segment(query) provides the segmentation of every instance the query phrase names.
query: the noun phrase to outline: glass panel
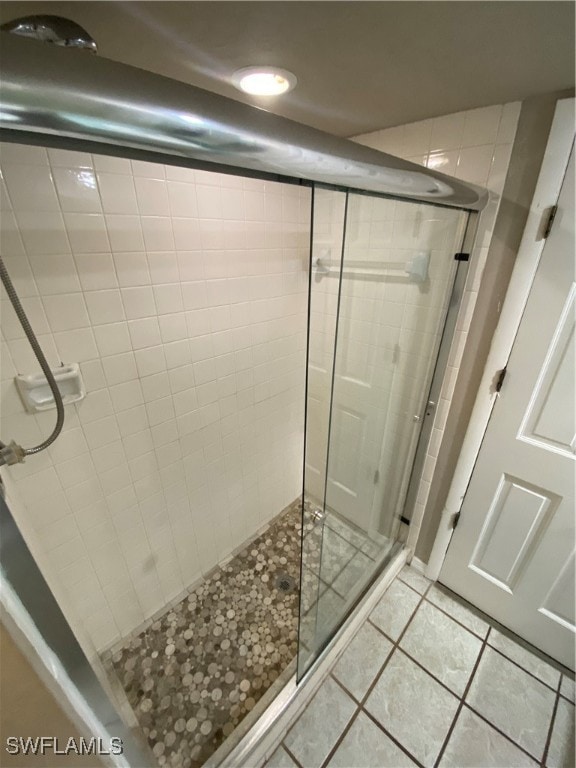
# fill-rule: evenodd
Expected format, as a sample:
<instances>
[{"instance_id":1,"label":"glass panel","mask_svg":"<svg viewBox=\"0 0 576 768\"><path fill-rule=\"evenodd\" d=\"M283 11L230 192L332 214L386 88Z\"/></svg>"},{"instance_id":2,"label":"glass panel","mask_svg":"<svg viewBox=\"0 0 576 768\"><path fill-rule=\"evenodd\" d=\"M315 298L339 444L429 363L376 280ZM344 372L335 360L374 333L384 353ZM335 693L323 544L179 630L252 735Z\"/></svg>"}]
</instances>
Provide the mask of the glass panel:
<instances>
[{"instance_id":1,"label":"glass panel","mask_svg":"<svg viewBox=\"0 0 576 768\"><path fill-rule=\"evenodd\" d=\"M314 262L321 249L320 238L315 236L311 285L311 305L318 308L311 316L308 390L307 453L305 484L307 495L304 514L303 572L309 580L301 610L300 678L321 651L371 581L398 549L399 527L457 266L454 255L460 249L468 214L456 210L349 193L346 204L343 256L334 250ZM324 369L332 359L333 373L330 382L323 385L321 401L316 386L319 350L313 342L321 327L326 335L333 331L334 353L324 352ZM324 499L318 500L319 479L313 476L310 456L320 452L321 445L327 445ZM320 427L311 417L317 412L319 399L326 416ZM324 214L316 204L314 220L320 227Z\"/></svg>"}]
</instances>

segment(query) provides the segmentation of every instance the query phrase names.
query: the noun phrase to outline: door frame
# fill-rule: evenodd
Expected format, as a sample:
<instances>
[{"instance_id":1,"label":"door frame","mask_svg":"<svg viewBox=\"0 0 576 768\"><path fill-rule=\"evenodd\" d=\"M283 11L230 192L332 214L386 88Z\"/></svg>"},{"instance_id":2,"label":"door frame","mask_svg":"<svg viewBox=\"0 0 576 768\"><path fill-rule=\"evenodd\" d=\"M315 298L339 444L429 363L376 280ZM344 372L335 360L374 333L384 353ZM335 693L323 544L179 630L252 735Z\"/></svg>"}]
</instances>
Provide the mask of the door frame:
<instances>
[{"instance_id":1,"label":"door frame","mask_svg":"<svg viewBox=\"0 0 576 768\"><path fill-rule=\"evenodd\" d=\"M543 235L551 207L556 205L568 163L575 135L574 111L576 100L572 98L558 100L538 180L500 317L494 335L458 461L456 465L429 560L425 568L425 575L432 580L438 579L453 534L455 517L460 511L492 411L498 395L494 388L495 377L507 364L546 241Z\"/></svg>"}]
</instances>

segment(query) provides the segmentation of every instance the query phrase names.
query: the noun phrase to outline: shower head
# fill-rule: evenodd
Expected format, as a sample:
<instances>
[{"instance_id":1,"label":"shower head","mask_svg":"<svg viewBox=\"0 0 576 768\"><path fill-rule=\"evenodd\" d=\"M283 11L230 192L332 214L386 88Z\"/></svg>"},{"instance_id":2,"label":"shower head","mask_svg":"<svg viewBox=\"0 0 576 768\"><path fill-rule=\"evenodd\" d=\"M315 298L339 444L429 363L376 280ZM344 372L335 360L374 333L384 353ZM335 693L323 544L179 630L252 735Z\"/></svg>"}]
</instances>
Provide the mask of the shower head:
<instances>
[{"instance_id":1,"label":"shower head","mask_svg":"<svg viewBox=\"0 0 576 768\"><path fill-rule=\"evenodd\" d=\"M97 45L93 38L77 23L63 17L52 15L32 15L13 20L0 26L1 30L22 36L35 39L64 47L70 47L86 49L97 54Z\"/></svg>"}]
</instances>

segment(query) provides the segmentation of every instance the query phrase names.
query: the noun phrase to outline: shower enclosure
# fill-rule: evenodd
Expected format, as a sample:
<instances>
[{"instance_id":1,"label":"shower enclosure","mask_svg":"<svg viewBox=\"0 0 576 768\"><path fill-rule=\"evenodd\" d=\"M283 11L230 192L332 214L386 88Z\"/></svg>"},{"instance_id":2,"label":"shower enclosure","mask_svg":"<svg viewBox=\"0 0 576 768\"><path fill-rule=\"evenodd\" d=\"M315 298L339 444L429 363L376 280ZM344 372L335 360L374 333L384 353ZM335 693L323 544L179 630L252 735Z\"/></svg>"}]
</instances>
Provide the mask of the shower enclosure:
<instances>
[{"instance_id":1,"label":"shower enclosure","mask_svg":"<svg viewBox=\"0 0 576 768\"><path fill-rule=\"evenodd\" d=\"M424 420L435 408L430 392L448 312L457 273L467 266L455 256L460 253L468 216L457 210L315 187L310 282L309 341L307 367L307 419L305 455L299 661L298 672L301 678L376 574L398 552L401 521L408 522L406 502L410 481L415 491L421 477L413 472L415 456Z\"/></svg>"},{"instance_id":2,"label":"shower enclosure","mask_svg":"<svg viewBox=\"0 0 576 768\"><path fill-rule=\"evenodd\" d=\"M51 367L78 370L78 389L68 391L63 432L49 449L3 470L11 513L94 672L124 720L160 765L216 765L294 673L301 682L373 581L399 553L422 472L421 465L446 351L466 262L461 250L471 210L483 204L476 189L390 157L383 167L380 154L294 125L241 105L150 75L151 104L133 105L132 69L90 58L79 73L68 65L70 51L51 51L34 41L8 41L8 54L24 42L27 58L7 55L2 123L2 258ZM35 443L51 430L56 410L49 395L25 408L14 381L40 373L11 305L2 293L2 437ZM110 100L106 67L125 92ZM47 94L44 76L68 86ZM92 98L84 100L79 81L88 75ZM106 101L108 120L94 115L94 105ZM200 104L194 115L182 102Z\"/></svg>"}]
</instances>

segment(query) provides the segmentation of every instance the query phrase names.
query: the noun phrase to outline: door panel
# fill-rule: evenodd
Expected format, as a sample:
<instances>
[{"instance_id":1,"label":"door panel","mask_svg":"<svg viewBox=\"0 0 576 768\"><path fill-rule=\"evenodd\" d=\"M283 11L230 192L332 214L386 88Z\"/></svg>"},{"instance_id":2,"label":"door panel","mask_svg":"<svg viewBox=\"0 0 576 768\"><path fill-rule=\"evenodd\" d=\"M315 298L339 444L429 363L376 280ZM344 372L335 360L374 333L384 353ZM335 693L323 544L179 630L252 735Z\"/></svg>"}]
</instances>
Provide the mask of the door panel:
<instances>
[{"instance_id":1,"label":"door panel","mask_svg":"<svg viewBox=\"0 0 576 768\"><path fill-rule=\"evenodd\" d=\"M574 250L574 152L572 154L558 203L556 220L543 252L509 361L506 379L492 414L461 511L461 515L440 574L440 581L536 646L573 669L575 648L574 560L576 545L574 510L576 432L574 330L575 321L576 269Z\"/></svg>"}]
</instances>

